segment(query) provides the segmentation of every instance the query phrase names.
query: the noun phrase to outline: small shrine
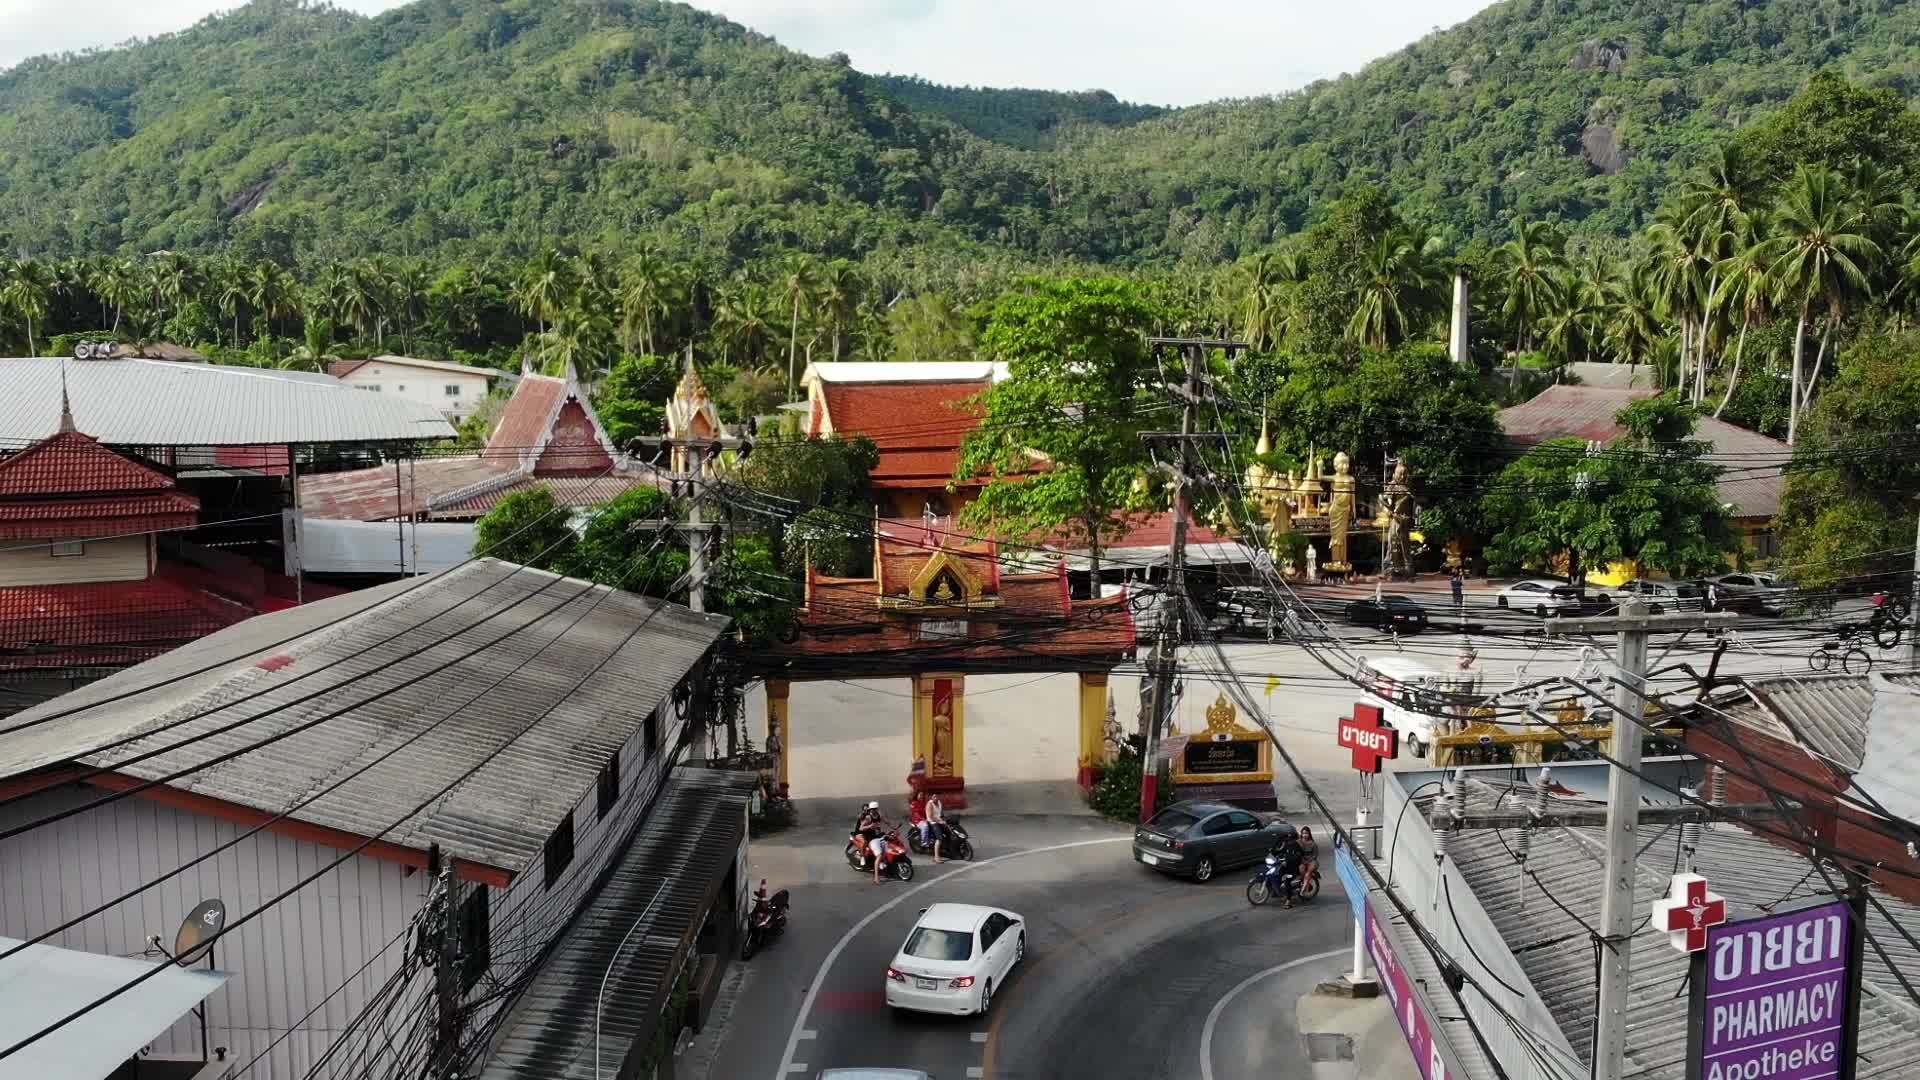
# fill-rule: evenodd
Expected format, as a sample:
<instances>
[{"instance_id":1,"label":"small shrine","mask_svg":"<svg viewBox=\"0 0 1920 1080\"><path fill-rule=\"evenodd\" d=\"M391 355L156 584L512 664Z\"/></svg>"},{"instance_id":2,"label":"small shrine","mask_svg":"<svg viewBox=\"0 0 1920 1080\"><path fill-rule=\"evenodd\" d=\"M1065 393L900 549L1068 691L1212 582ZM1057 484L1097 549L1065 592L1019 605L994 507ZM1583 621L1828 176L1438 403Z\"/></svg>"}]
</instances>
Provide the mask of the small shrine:
<instances>
[{"instance_id":1,"label":"small shrine","mask_svg":"<svg viewBox=\"0 0 1920 1080\"><path fill-rule=\"evenodd\" d=\"M1272 746L1264 731L1240 724L1236 708L1222 692L1205 712L1206 729L1191 736L1182 736L1176 723L1170 722L1162 747L1167 756L1176 799L1202 798L1221 799L1260 810L1274 806Z\"/></svg>"},{"instance_id":2,"label":"small shrine","mask_svg":"<svg viewBox=\"0 0 1920 1080\"><path fill-rule=\"evenodd\" d=\"M687 350L683 374L674 394L666 403L665 414L672 449L671 472L683 475L697 471L698 447L688 444L706 440L717 440L723 433L720 415L695 367L691 346Z\"/></svg>"},{"instance_id":3,"label":"small shrine","mask_svg":"<svg viewBox=\"0 0 1920 1080\"><path fill-rule=\"evenodd\" d=\"M1297 476L1292 468L1283 473L1261 462L1274 451L1269 426L1263 418L1261 434L1243 478L1243 488L1267 526L1270 552L1284 576L1292 578L1303 574L1281 539L1291 533L1307 538L1305 580L1313 583L1322 575L1338 579L1351 574L1350 538L1356 528L1375 528L1381 536L1382 568L1397 576L1410 571L1412 544L1420 538L1413 528L1416 508L1409 470L1404 461L1397 463L1383 490L1371 522L1358 517L1358 479L1353 475L1350 456L1344 451L1333 454L1330 470L1323 470L1321 451L1309 449L1306 466ZM1314 540L1325 537L1328 558L1321 562Z\"/></svg>"}]
</instances>

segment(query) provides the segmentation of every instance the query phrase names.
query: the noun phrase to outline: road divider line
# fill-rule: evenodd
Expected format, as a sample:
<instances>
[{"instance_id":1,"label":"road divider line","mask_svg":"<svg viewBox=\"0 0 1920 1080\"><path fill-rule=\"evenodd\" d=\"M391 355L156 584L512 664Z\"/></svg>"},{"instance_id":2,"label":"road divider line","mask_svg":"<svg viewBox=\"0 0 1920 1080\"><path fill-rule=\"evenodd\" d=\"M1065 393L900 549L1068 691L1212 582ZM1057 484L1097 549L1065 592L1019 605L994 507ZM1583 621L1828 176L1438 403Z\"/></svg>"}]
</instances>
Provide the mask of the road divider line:
<instances>
[{"instance_id":1,"label":"road divider line","mask_svg":"<svg viewBox=\"0 0 1920 1080\"><path fill-rule=\"evenodd\" d=\"M1350 950L1340 949L1296 959L1268 968L1247 977L1221 997L1210 1009L1202 1030L1199 1053L1201 1080L1215 1080L1211 1062L1211 1050L1213 1037L1218 1021L1228 1004L1237 996L1255 983L1282 972L1314 962L1346 956Z\"/></svg>"},{"instance_id":2,"label":"road divider line","mask_svg":"<svg viewBox=\"0 0 1920 1080\"><path fill-rule=\"evenodd\" d=\"M822 961L806 992L785 1048L776 1080L784 1080L789 1075L806 1070L793 1062L805 1027L825 979L848 944L877 919L925 889L987 866L1022 857L1106 844L1131 842L1132 834L1124 835L1045 846L1017 851L978 861L961 863L952 871L911 886L871 911L843 934ZM1342 950L1332 955L1345 954Z\"/></svg>"},{"instance_id":3,"label":"road divider line","mask_svg":"<svg viewBox=\"0 0 1920 1080\"><path fill-rule=\"evenodd\" d=\"M988 1038L988 1032L984 1031L977 1031L972 1033L971 1037L971 1041L975 1043L985 1043Z\"/></svg>"},{"instance_id":4,"label":"road divider line","mask_svg":"<svg viewBox=\"0 0 1920 1080\"><path fill-rule=\"evenodd\" d=\"M982 1067L977 1066L967 1067L966 1076L972 1080L979 1080L983 1075L983 1071Z\"/></svg>"},{"instance_id":5,"label":"road divider line","mask_svg":"<svg viewBox=\"0 0 1920 1080\"><path fill-rule=\"evenodd\" d=\"M802 1040L811 1040L817 1038L818 1032L810 1029L800 1032L798 1038Z\"/></svg>"}]
</instances>

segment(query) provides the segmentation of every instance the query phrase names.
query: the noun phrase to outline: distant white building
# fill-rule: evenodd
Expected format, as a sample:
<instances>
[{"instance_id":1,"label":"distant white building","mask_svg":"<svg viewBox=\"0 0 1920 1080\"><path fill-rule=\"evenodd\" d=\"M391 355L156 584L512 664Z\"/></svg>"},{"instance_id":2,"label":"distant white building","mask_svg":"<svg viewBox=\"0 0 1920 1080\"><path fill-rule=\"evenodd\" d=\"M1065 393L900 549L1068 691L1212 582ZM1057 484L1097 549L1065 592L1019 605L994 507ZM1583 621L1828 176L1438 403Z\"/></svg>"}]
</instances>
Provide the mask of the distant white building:
<instances>
[{"instance_id":1,"label":"distant white building","mask_svg":"<svg viewBox=\"0 0 1920 1080\"><path fill-rule=\"evenodd\" d=\"M391 355L382 355L365 360L336 361L329 366L329 374L353 388L399 396L406 400L434 407L456 424L471 415L488 392L491 380L510 377L506 371L448 362Z\"/></svg>"}]
</instances>

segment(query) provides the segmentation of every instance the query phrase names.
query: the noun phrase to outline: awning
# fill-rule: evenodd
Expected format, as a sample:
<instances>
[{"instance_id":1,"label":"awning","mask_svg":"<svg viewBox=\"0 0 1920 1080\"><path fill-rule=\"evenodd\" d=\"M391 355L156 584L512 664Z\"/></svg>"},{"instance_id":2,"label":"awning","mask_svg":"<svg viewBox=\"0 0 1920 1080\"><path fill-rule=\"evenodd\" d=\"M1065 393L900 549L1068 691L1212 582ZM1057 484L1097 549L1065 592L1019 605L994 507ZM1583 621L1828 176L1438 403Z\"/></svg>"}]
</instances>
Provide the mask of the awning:
<instances>
[{"instance_id":1,"label":"awning","mask_svg":"<svg viewBox=\"0 0 1920 1080\"><path fill-rule=\"evenodd\" d=\"M0 1061L0 1080L39 1080L50 1077L97 1080L115 1071L227 981L227 973L181 968L168 963L169 969L67 1024L47 1036ZM96 954L36 944L0 962L0 1048L13 1045L154 968L153 961ZM0 936L0 952L7 952L22 942Z\"/></svg>"}]
</instances>

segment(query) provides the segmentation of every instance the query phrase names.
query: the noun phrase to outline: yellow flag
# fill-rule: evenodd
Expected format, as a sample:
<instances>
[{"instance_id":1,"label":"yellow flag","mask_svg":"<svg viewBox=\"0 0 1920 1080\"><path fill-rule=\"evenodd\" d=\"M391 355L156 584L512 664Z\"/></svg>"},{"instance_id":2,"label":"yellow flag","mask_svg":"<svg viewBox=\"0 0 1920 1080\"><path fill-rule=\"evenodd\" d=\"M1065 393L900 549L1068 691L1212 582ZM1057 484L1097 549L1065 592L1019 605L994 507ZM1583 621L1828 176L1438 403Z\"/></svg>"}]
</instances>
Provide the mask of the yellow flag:
<instances>
[{"instance_id":1,"label":"yellow flag","mask_svg":"<svg viewBox=\"0 0 1920 1080\"><path fill-rule=\"evenodd\" d=\"M1280 684L1280 678L1276 675L1268 675L1265 686L1265 695L1270 697Z\"/></svg>"}]
</instances>

